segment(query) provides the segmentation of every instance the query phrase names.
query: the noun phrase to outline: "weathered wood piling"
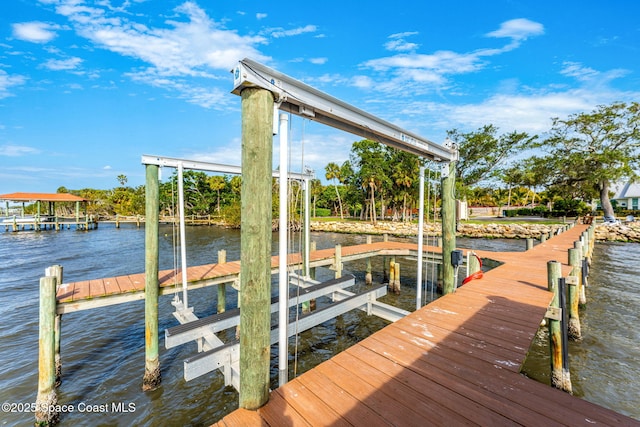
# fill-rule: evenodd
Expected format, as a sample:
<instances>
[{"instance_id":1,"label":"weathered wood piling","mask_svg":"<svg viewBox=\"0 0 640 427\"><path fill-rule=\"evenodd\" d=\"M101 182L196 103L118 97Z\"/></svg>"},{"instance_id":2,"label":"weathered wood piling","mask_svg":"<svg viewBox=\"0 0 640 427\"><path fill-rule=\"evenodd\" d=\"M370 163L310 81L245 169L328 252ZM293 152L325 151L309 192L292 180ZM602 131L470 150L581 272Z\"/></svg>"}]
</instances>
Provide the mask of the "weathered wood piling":
<instances>
[{"instance_id":1,"label":"weathered wood piling","mask_svg":"<svg viewBox=\"0 0 640 427\"><path fill-rule=\"evenodd\" d=\"M579 250L571 247L568 251L568 262L572 269L570 275L575 278L575 281L569 284L568 295L569 316L568 325L568 338L574 341L579 341L582 339L579 312L580 294L580 290L582 286L582 261Z\"/></svg>"},{"instance_id":2,"label":"weathered wood piling","mask_svg":"<svg viewBox=\"0 0 640 427\"><path fill-rule=\"evenodd\" d=\"M242 162L243 166L241 212L240 337L240 392L239 407L252 410L259 408L269 400L270 319L271 251L272 209L272 142L274 101L272 92L257 88L246 88L241 92L242 102Z\"/></svg>"},{"instance_id":3,"label":"weathered wood piling","mask_svg":"<svg viewBox=\"0 0 640 427\"><path fill-rule=\"evenodd\" d=\"M50 275L40 278L39 331L39 355L38 388L35 416L37 426L48 426L55 425L60 417L56 407L57 403L55 349L56 290L57 280L56 276Z\"/></svg>"},{"instance_id":4,"label":"weathered wood piling","mask_svg":"<svg viewBox=\"0 0 640 427\"><path fill-rule=\"evenodd\" d=\"M455 190L455 177L456 169L455 162L451 161L448 165L443 165L443 173L446 167L447 174L441 179L442 203L441 209L442 217L442 235L443 241L442 248L443 294L448 294L454 292L456 286L455 279L455 269L451 262L451 254L456 248L456 203L454 194Z\"/></svg>"},{"instance_id":5,"label":"weathered wood piling","mask_svg":"<svg viewBox=\"0 0 640 427\"><path fill-rule=\"evenodd\" d=\"M226 310L226 283L222 283L217 285L217 313L224 313ZM218 250L218 264L226 264L226 250Z\"/></svg>"},{"instance_id":6,"label":"weathered wood piling","mask_svg":"<svg viewBox=\"0 0 640 427\"><path fill-rule=\"evenodd\" d=\"M145 368L142 387L144 391L154 389L161 383L161 377L159 355L159 332L158 311L159 291L158 274L159 268L158 264L159 252L159 178L157 165L146 165L145 207L146 213L145 238Z\"/></svg>"}]
</instances>

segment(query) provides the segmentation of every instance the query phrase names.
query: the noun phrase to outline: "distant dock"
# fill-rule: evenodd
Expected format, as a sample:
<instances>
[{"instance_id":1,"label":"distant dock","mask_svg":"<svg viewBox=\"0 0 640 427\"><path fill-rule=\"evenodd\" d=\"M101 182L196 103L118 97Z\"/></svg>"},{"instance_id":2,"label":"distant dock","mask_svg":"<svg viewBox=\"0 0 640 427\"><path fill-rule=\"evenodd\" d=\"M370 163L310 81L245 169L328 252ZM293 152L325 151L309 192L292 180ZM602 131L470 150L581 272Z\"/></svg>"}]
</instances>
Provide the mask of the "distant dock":
<instances>
[{"instance_id":1,"label":"distant dock","mask_svg":"<svg viewBox=\"0 0 640 427\"><path fill-rule=\"evenodd\" d=\"M73 228L77 230L90 230L97 229L98 225L98 221L92 215L88 215L83 218L71 217L45 216L25 217L14 216L0 219L0 225L3 226L5 232L32 231L40 231L51 230L60 231Z\"/></svg>"}]
</instances>

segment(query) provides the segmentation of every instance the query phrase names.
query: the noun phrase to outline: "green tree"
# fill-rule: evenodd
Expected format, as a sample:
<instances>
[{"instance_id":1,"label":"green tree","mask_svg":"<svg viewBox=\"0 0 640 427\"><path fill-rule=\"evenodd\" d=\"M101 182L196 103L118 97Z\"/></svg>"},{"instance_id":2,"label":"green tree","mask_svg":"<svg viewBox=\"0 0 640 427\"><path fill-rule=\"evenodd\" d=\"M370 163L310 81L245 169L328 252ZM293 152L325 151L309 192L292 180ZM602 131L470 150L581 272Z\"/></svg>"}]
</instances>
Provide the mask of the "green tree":
<instances>
[{"instance_id":1,"label":"green tree","mask_svg":"<svg viewBox=\"0 0 640 427\"><path fill-rule=\"evenodd\" d=\"M389 166L388 158L385 150L385 146L380 143L366 139L352 143L350 158L351 164L357 169L355 182L364 192L364 196L365 204L368 208L372 222L376 223L375 203L377 190L381 190L389 186L390 178L387 170Z\"/></svg>"},{"instance_id":2,"label":"green tree","mask_svg":"<svg viewBox=\"0 0 640 427\"><path fill-rule=\"evenodd\" d=\"M121 174L117 176L117 179L121 186L124 187L126 184L128 180L126 176L127 175Z\"/></svg>"},{"instance_id":3,"label":"green tree","mask_svg":"<svg viewBox=\"0 0 640 427\"><path fill-rule=\"evenodd\" d=\"M459 159L456 165L456 182L460 182L463 187L469 187L489 178L497 171L505 160L533 146L537 136L530 136L526 133L516 131L498 136L498 128L493 125L486 125L472 132L462 133L455 129L447 132L449 138L458 145Z\"/></svg>"},{"instance_id":4,"label":"green tree","mask_svg":"<svg viewBox=\"0 0 640 427\"><path fill-rule=\"evenodd\" d=\"M220 209L221 191L226 188L227 184L225 177L217 175L215 176L210 176L206 179L211 189L216 193L217 197L216 208L216 212L220 215Z\"/></svg>"},{"instance_id":5,"label":"green tree","mask_svg":"<svg viewBox=\"0 0 640 427\"><path fill-rule=\"evenodd\" d=\"M335 162L330 162L325 168L325 179L333 181L334 186L339 206L340 215L341 219L344 219L343 209L342 202L339 191L338 192L338 187L336 182L340 182L342 177L340 167Z\"/></svg>"},{"instance_id":6,"label":"green tree","mask_svg":"<svg viewBox=\"0 0 640 427\"><path fill-rule=\"evenodd\" d=\"M550 151L546 160L553 174L550 184L580 188L584 198L588 201L589 196L598 196L605 216L614 216L614 210L609 198L612 184L624 179L634 179L640 164L640 104L636 102L630 103L617 102L606 106L599 106L590 113L571 114L567 119L554 118L549 138L544 141L544 146Z\"/></svg>"}]
</instances>

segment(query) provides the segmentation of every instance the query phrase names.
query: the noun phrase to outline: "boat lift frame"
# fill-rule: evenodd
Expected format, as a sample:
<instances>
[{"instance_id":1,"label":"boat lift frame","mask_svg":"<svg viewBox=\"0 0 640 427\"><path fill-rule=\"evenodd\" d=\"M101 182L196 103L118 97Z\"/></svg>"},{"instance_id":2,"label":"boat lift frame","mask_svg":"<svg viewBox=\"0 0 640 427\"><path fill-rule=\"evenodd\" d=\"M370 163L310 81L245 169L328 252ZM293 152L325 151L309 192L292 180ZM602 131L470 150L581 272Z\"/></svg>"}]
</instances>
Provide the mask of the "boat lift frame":
<instances>
[{"instance_id":1,"label":"boat lift frame","mask_svg":"<svg viewBox=\"0 0 640 427\"><path fill-rule=\"evenodd\" d=\"M444 162L443 170L448 171L449 163L458 160L458 150L450 144L440 145L379 118L316 89L282 73L250 59L246 58L239 62L232 72L234 76L234 86L232 93L239 95L245 88L260 88L271 92L275 98L274 115L277 119L278 109L396 148L438 162ZM287 383L287 330L281 330L279 344L279 385ZM423 215L424 168L420 167L420 190L421 196L420 219ZM288 292L287 280L281 276L280 283L280 292ZM418 265L419 269L418 277L421 281L422 253L419 253ZM416 309L421 306L421 296L419 290L416 300ZM284 305L281 309L281 324L285 324L283 315ZM420 246L423 236L422 230L419 230ZM277 134L276 120L274 120L274 134ZM287 255L280 252L280 258ZM281 137L281 151L283 146ZM420 282L417 289L421 288Z\"/></svg>"}]
</instances>

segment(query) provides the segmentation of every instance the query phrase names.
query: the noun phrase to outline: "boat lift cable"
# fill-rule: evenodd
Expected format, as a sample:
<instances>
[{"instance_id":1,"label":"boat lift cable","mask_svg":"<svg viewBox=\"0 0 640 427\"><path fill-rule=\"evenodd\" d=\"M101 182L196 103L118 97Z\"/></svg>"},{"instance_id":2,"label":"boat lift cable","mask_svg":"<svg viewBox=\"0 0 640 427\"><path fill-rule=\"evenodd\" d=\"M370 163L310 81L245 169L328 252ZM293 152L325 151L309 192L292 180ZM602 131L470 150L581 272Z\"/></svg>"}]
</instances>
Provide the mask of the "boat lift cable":
<instances>
[{"instance_id":1,"label":"boat lift cable","mask_svg":"<svg viewBox=\"0 0 640 427\"><path fill-rule=\"evenodd\" d=\"M178 241L176 222L175 223L176 206L175 182L172 178L171 187L171 203L172 215L174 220L172 220L172 245L173 267L173 278L174 296L173 300L176 304L179 302L178 287L178 248L177 239Z\"/></svg>"}]
</instances>

